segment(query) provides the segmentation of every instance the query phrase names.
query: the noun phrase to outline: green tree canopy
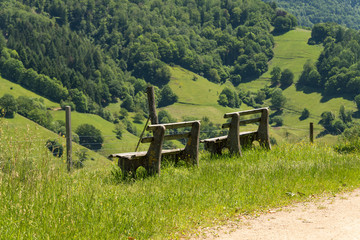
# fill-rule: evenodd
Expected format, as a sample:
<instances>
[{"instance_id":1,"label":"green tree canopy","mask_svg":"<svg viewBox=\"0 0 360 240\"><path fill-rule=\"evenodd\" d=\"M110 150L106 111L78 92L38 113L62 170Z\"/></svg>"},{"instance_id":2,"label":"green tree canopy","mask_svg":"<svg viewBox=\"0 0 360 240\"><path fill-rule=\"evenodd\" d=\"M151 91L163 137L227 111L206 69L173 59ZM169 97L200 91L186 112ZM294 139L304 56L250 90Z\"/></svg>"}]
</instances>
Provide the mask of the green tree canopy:
<instances>
[{"instance_id":1,"label":"green tree canopy","mask_svg":"<svg viewBox=\"0 0 360 240\"><path fill-rule=\"evenodd\" d=\"M79 144L85 147L93 150L97 150L101 149L104 140L100 130L89 124L80 124L82 125L78 126L75 132L79 137Z\"/></svg>"}]
</instances>

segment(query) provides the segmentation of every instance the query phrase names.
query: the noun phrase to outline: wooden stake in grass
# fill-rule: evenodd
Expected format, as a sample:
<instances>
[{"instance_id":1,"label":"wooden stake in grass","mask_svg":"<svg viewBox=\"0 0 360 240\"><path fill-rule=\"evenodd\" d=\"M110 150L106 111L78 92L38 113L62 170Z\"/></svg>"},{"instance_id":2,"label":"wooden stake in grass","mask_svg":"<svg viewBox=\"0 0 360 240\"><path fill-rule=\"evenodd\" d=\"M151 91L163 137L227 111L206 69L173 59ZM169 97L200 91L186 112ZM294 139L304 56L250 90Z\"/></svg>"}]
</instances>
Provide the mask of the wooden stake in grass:
<instances>
[{"instance_id":1,"label":"wooden stake in grass","mask_svg":"<svg viewBox=\"0 0 360 240\"><path fill-rule=\"evenodd\" d=\"M66 106L65 111L66 109L66 142L67 160L67 168L68 172L70 172L72 167L72 145L71 126L71 108L70 106Z\"/></svg>"},{"instance_id":2,"label":"wooden stake in grass","mask_svg":"<svg viewBox=\"0 0 360 240\"><path fill-rule=\"evenodd\" d=\"M313 123L311 121L310 126L310 142L313 143L314 142L313 135L313 131L314 131L313 127Z\"/></svg>"}]
</instances>

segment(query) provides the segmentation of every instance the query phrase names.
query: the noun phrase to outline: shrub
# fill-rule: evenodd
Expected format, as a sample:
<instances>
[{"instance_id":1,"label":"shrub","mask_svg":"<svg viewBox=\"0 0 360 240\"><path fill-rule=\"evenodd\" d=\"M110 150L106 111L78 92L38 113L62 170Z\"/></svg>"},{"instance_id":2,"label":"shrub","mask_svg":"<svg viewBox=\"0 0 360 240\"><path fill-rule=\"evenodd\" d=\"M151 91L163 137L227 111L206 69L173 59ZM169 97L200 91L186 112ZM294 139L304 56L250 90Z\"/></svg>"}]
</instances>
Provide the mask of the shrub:
<instances>
[{"instance_id":1,"label":"shrub","mask_svg":"<svg viewBox=\"0 0 360 240\"><path fill-rule=\"evenodd\" d=\"M271 122L275 124L275 126L282 126L283 124L283 118L280 116L276 116L272 118L271 121Z\"/></svg>"},{"instance_id":2,"label":"shrub","mask_svg":"<svg viewBox=\"0 0 360 240\"><path fill-rule=\"evenodd\" d=\"M77 128L75 132L79 135L79 144L83 146L90 149L95 150L101 149L104 140L103 138L100 130L89 124L82 124Z\"/></svg>"},{"instance_id":3,"label":"shrub","mask_svg":"<svg viewBox=\"0 0 360 240\"><path fill-rule=\"evenodd\" d=\"M56 140L55 139L53 140L47 140L46 145L47 148L51 151L53 155L60 158L63 154L63 150L64 150L62 145Z\"/></svg>"},{"instance_id":4,"label":"shrub","mask_svg":"<svg viewBox=\"0 0 360 240\"><path fill-rule=\"evenodd\" d=\"M17 107L17 103L15 99L12 95L8 94L4 94L4 96L0 98L0 111L1 109L4 113L4 117L9 118L14 118L15 115L18 109Z\"/></svg>"},{"instance_id":5,"label":"shrub","mask_svg":"<svg viewBox=\"0 0 360 240\"><path fill-rule=\"evenodd\" d=\"M305 109L303 110L301 116L299 118L300 120L304 120L308 118L310 114L309 110L307 108L303 108Z\"/></svg>"}]
</instances>

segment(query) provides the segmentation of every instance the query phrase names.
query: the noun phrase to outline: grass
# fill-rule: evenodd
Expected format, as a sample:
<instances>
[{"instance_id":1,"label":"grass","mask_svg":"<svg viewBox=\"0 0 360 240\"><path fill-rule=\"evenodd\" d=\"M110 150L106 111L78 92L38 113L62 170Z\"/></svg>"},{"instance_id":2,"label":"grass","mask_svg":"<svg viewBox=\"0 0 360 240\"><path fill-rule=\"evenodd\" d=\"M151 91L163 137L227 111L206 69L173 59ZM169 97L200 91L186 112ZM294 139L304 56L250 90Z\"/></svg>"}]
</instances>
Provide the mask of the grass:
<instances>
[{"instance_id":1,"label":"grass","mask_svg":"<svg viewBox=\"0 0 360 240\"><path fill-rule=\"evenodd\" d=\"M85 169L75 171L71 174L66 173L64 164L55 159L29 131L27 143L14 145L7 135L7 127L2 124L0 128L0 215L0 230L3 239L33 239L37 238L62 239L74 238L79 239L176 239L198 234L197 229L223 223L228 219L236 220L240 214L249 214L275 207L286 205L298 201L305 201L311 195L334 194L346 190L350 190L360 186L360 172L359 157L355 155L341 155L326 146L301 143L292 145L286 144L274 147L272 151L265 151L257 149L244 151L242 158L226 156L212 158L207 154L201 153L199 168L175 167L170 164L163 164L162 175L142 179L122 181L117 178L119 170L109 166L90 171ZM43 153L34 159L32 150L39 148ZM15 139L19 137L16 131L11 137Z\"/></svg>"},{"instance_id":2,"label":"grass","mask_svg":"<svg viewBox=\"0 0 360 240\"><path fill-rule=\"evenodd\" d=\"M288 100L282 115L284 120L284 127L273 129L273 134L278 140L288 142L294 142L306 138L308 135L309 122L314 122L315 134L318 134L323 131L323 127L318 124L322 112L327 111L332 111L337 115L342 104L348 110L357 111L355 102L347 100L346 96L335 97L330 100L325 99L319 92L309 91L298 91L293 85L283 91L284 95ZM258 79L248 83L243 83L239 85L239 89L256 91L266 85L270 85L270 73L274 66L279 66L282 70L289 68L294 74L296 83L302 71L304 63L308 60L315 62L323 49L321 45L308 45L307 42L311 35L311 31L300 29L296 29L282 35L273 37L275 40L274 57L269 64L269 70ZM332 144L336 142L336 137L328 135L316 141L326 142ZM298 120L304 107L310 111L310 117L303 121ZM270 106L270 101L266 103Z\"/></svg>"},{"instance_id":3,"label":"grass","mask_svg":"<svg viewBox=\"0 0 360 240\"><path fill-rule=\"evenodd\" d=\"M121 140L117 139L114 132L115 128L114 124L105 120L97 115L80 113L76 112L72 112L72 129L75 133L76 128L80 125L85 123L90 124L100 130L104 138L103 148L99 151L102 155L107 156L113 153L122 152L132 152L134 151L139 138L133 135L126 131L124 131ZM52 111L51 114L55 120L64 120L65 116L65 111ZM139 149L143 149L149 147L146 145L141 145Z\"/></svg>"},{"instance_id":4,"label":"grass","mask_svg":"<svg viewBox=\"0 0 360 240\"><path fill-rule=\"evenodd\" d=\"M18 84L9 81L5 79L0 76L0 90L1 88L0 97L1 97L5 94L10 94L17 98L20 96L25 96L33 98L40 98L44 100L45 105L49 108L55 108L60 107L59 103L56 103L40 96L24 88Z\"/></svg>"},{"instance_id":5,"label":"grass","mask_svg":"<svg viewBox=\"0 0 360 240\"><path fill-rule=\"evenodd\" d=\"M48 157L49 150L45 147L47 140L57 140L65 149L66 139L31 121L18 114L12 119L0 119L0 143L5 141L9 144L6 151L12 150L16 149L17 152L12 155L12 156L17 158L26 154L24 153L30 151L30 156L29 157L35 160L45 155ZM110 161L97 153L89 150L87 152L89 160L85 162L86 169L91 170L101 168L110 165ZM73 142L73 159L77 160L76 152L85 149L85 148ZM66 161L65 153L61 158L51 157L51 159L60 164Z\"/></svg>"},{"instance_id":6,"label":"grass","mask_svg":"<svg viewBox=\"0 0 360 240\"><path fill-rule=\"evenodd\" d=\"M223 89L226 87L233 88L233 86L229 83L221 85L213 83L202 77L180 67L171 67L171 79L169 85L174 92L179 98L178 102L170 106L163 108L166 110L173 116L177 118L177 120L182 120L186 117L193 117L200 119L205 116L209 117L212 122L217 123L224 123L223 113L236 111L236 109L221 106L217 103L218 97ZM240 108L245 109L249 108L244 103Z\"/></svg>"}]
</instances>

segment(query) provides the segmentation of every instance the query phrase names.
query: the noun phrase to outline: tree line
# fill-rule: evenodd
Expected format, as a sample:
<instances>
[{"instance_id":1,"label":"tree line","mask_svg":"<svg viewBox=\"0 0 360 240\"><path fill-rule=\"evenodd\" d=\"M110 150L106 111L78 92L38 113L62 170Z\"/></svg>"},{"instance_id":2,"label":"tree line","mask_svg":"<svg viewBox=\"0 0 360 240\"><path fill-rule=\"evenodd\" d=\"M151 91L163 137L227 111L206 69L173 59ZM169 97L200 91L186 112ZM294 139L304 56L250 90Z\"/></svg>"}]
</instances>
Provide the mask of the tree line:
<instances>
[{"instance_id":1,"label":"tree line","mask_svg":"<svg viewBox=\"0 0 360 240\"><path fill-rule=\"evenodd\" d=\"M271 33L272 25L276 34L288 31L296 26L296 19L273 4L267 4L257 0L175 0L165 1L155 0L143 1L83 0L79 1L63 0L49 1L27 0L0 1L0 48L1 52L0 69L1 75L57 102L73 103L78 111L105 115L102 108L111 102L119 99L128 103L123 106L130 111L144 110L145 96L141 93L148 84L156 85L163 91L168 91L167 83L170 79L169 65L178 65L204 76L212 82L220 83L229 80L236 84L254 79L269 69L267 63L273 56L274 41ZM161 107L176 102L176 95L166 99L159 99Z\"/></svg>"},{"instance_id":2,"label":"tree line","mask_svg":"<svg viewBox=\"0 0 360 240\"><path fill-rule=\"evenodd\" d=\"M282 8L294 15L297 19L300 26L308 27L312 27L318 23L333 22L354 29L360 29L360 1L336 0L318 0L314 1L308 0L276 0L275 2ZM264 2L274 2L274 0L264 0Z\"/></svg>"}]
</instances>

